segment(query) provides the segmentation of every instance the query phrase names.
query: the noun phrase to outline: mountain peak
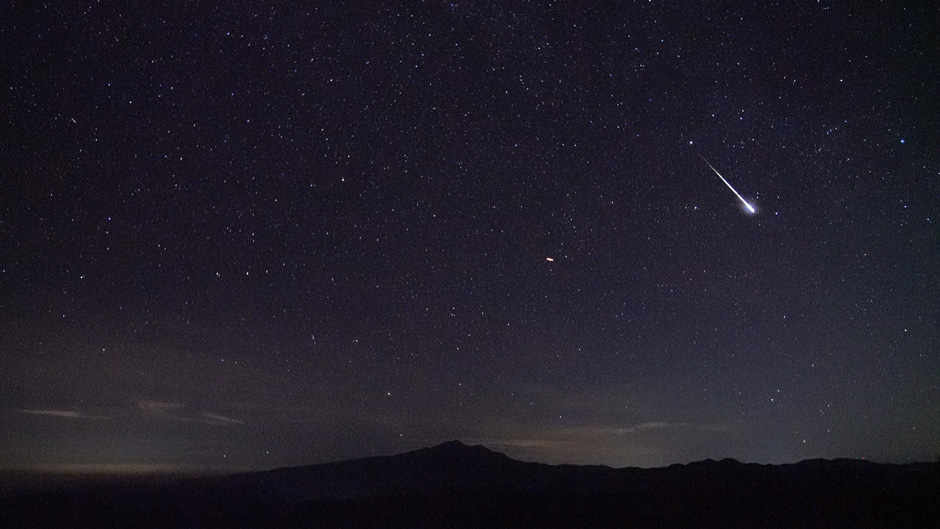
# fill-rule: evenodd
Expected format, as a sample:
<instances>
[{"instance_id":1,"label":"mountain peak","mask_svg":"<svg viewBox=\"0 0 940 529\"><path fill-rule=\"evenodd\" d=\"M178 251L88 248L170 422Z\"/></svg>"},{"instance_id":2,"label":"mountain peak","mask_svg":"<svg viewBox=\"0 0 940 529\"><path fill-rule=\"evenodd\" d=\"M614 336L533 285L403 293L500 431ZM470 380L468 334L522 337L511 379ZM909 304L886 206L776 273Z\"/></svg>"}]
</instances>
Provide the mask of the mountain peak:
<instances>
[{"instance_id":1,"label":"mountain peak","mask_svg":"<svg viewBox=\"0 0 940 529\"><path fill-rule=\"evenodd\" d=\"M482 445L468 445L458 440L452 440L434 446L418 450L411 453L417 456L429 457L434 460L445 461L452 463L459 461L469 465L478 467L479 465L488 466L495 465L499 466L507 464L522 464L520 462L513 460L501 452L494 451Z\"/></svg>"},{"instance_id":2,"label":"mountain peak","mask_svg":"<svg viewBox=\"0 0 940 529\"><path fill-rule=\"evenodd\" d=\"M431 450L440 451L446 450L451 451L464 450L472 448L471 446L464 443L458 440L450 440L428 448Z\"/></svg>"},{"instance_id":3,"label":"mountain peak","mask_svg":"<svg viewBox=\"0 0 940 529\"><path fill-rule=\"evenodd\" d=\"M451 440L439 444L435 446L424 449L426 451L441 454L464 455L502 455L481 445L468 445L458 440Z\"/></svg>"}]
</instances>

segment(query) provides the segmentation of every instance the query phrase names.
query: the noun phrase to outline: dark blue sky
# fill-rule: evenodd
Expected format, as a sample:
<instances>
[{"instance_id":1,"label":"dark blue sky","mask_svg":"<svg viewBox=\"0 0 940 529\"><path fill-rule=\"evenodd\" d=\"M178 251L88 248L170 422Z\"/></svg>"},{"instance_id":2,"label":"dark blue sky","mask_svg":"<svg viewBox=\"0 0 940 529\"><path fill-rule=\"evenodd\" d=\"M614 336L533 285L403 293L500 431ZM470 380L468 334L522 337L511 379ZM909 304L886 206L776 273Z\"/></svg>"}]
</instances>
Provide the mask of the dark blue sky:
<instances>
[{"instance_id":1,"label":"dark blue sky","mask_svg":"<svg viewBox=\"0 0 940 529\"><path fill-rule=\"evenodd\" d=\"M402 451L456 438L538 461L650 466L725 456L756 463L846 457L893 461L930 460L940 453L940 110L936 10L927 3L863 8L833 3L768 3L742 8L711 2L691 10L659 3L402 2L354 7L69 3L16 3L0 8L0 438L2 467L267 468ZM758 212L752 216L700 157L705 157Z\"/></svg>"}]
</instances>

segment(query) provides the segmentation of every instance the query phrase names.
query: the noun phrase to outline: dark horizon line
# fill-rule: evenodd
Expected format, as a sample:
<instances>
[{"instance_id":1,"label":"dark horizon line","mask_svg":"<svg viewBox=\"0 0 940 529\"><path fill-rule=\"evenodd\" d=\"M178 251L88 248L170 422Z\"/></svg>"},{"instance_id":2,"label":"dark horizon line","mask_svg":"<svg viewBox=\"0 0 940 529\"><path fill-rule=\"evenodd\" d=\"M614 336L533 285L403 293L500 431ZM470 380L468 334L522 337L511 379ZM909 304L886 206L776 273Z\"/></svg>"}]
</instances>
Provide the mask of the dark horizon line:
<instances>
[{"instance_id":1,"label":"dark horizon line","mask_svg":"<svg viewBox=\"0 0 940 529\"><path fill-rule=\"evenodd\" d=\"M471 449L480 448L518 462L555 466L603 467L616 470L627 469L649 470L708 463L721 463L730 462L743 465L773 466L777 467L795 465L817 461L837 462L842 461L861 462L880 465L902 466L940 463L940 456L934 461L887 462L865 458L838 457L832 458L809 458L791 462L777 463L742 461L732 457L712 458L647 467L630 465L619 467L600 464L552 463L516 458L481 444L468 444L457 439L408 451L334 460L315 463L262 468L254 467L227 467L165 463L91 463L41 464L18 466L7 466L0 463L0 476L32 476L52 478L137 477L194 477L260 473L313 467L358 461L397 457L427 451L454 449Z\"/></svg>"}]
</instances>

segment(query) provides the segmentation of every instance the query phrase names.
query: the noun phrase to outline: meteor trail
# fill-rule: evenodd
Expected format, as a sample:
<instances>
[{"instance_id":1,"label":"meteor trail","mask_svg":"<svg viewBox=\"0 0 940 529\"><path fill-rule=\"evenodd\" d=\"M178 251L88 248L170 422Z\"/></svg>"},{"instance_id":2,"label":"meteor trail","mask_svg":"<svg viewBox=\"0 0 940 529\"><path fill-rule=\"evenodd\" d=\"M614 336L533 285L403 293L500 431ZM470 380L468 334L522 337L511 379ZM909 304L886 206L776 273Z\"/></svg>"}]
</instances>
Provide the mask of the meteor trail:
<instances>
[{"instance_id":1,"label":"meteor trail","mask_svg":"<svg viewBox=\"0 0 940 529\"><path fill-rule=\"evenodd\" d=\"M731 185L700 153L697 153L700 157L719 177L727 186L737 197L751 213L756 213L755 208L746 201Z\"/></svg>"}]
</instances>

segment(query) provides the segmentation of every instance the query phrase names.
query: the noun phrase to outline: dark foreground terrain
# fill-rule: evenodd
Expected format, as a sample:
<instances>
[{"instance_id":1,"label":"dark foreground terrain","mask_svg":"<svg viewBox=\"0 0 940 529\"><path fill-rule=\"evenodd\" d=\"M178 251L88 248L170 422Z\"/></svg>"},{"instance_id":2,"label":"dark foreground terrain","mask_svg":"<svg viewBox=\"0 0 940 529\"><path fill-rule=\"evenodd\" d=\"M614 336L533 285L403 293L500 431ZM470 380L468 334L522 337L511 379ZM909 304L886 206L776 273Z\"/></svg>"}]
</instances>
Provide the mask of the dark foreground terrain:
<instances>
[{"instance_id":1,"label":"dark foreground terrain","mask_svg":"<svg viewBox=\"0 0 940 529\"><path fill-rule=\"evenodd\" d=\"M421 528L500 527L512 528L633 527L940 527L940 464L887 465L855 460L815 460L779 466L738 463L732 460L710 461L652 469L544 465L517 461L487 449L453 442L405 454L231 476L155 481L81 481L53 488L50 484L6 492L0 503L0 527L35 528L191 528L396 527Z\"/></svg>"}]
</instances>

